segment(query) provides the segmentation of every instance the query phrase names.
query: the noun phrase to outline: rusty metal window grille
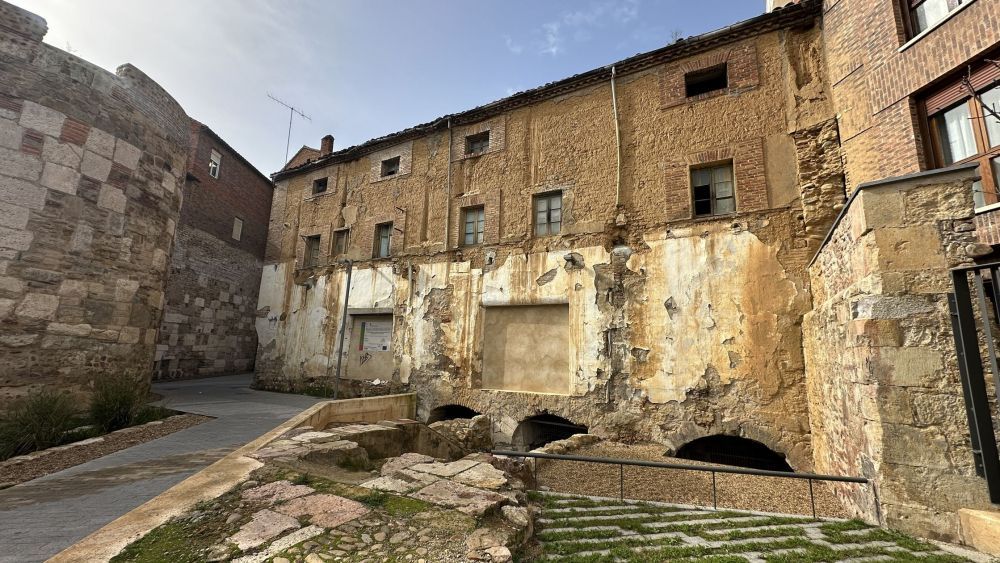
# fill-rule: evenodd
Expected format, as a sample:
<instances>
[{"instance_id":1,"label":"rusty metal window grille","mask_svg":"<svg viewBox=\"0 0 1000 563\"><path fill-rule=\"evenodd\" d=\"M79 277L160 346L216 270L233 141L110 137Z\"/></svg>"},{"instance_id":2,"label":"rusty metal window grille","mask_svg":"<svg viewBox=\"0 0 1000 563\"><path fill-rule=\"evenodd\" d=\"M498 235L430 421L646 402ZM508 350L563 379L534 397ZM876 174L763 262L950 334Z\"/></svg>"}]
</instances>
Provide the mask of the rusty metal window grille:
<instances>
[{"instance_id":1,"label":"rusty metal window grille","mask_svg":"<svg viewBox=\"0 0 1000 563\"><path fill-rule=\"evenodd\" d=\"M535 217L534 219L536 236L541 236L558 235L561 229L562 217L562 192L552 192L534 196L534 207Z\"/></svg>"},{"instance_id":2,"label":"rusty metal window grille","mask_svg":"<svg viewBox=\"0 0 1000 563\"><path fill-rule=\"evenodd\" d=\"M691 170L691 182L695 217L699 217L730 214L736 212L736 205L732 161L725 164Z\"/></svg>"},{"instance_id":3,"label":"rusty metal window grille","mask_svg":"<svg viewBox=\"0 0 1000 563\"><path fill-rule=\"evenodd\" d=\"M478 245L483 243L484 235L484 206L477 206L479 207L468 208L464 210L463 233L463 239L462 244L466 246Z\"/></svg>"}]
</instances>

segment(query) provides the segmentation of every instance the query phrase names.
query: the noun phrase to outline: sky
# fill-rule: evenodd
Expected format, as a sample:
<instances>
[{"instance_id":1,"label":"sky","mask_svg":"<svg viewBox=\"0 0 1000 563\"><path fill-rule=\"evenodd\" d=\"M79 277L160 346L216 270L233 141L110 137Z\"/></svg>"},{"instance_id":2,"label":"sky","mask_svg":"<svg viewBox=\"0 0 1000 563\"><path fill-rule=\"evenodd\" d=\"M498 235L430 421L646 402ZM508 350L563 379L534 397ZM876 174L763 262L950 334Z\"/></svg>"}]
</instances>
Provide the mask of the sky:
<instances>
[{"instance_id":1,"label":"sky","mask_svg":"<svg viewBox=\"0 0 1000 563\"><path fill-rule=\"evenodd\" d=\"M280 169L284 161L290 111L268 98L268 93L301 110L309 119L293 117L290 157L303 144L318 148L322 135L334 134L336 150L454 113L669 44L675 39L711 31L763 13L764 0L356 0L10 0L48 20L46 42L111 71L127 62L139 68L173 95L190 116L208 125L266 175Z\"/></svg>"}]
</instances>

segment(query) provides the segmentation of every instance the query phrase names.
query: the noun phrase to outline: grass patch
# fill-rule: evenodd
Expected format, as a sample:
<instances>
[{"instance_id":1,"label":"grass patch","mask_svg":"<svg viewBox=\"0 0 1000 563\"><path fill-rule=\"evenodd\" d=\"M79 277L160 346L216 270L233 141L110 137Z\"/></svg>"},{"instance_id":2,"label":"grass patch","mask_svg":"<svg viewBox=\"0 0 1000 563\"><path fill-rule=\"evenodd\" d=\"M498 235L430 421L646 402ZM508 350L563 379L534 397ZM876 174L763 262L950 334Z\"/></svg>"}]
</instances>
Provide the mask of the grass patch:
<instances>
[{"instance_id":1,"label":"grass patch","mask_svg":"<svg viewBox=\"0 0 1000 563\"><path fill-rule=\"evenodd\" d=\"M203 518L176 518L154 529L138 540L129 545L120 553L111 559L111 563L193 563L205 561L206 550L220 541L225 534L225 525L220 515L211 513Z\"/></svg>"},{"instance_id":2,"label":"grass patch","mask_svg":"<svg viewBox=\"0 0 1000 563\"><path fill-rule=\"evenodd\" d=\"M628 553L633 553L629 548L635 547L660 546L675 546L682 543L682 539L670 537L652 540L626 536L597 542L570 542L545 544L544 549L545 554L568 555L583 552L607 550L626 549Z\"/></svg>"},{"instance_id":3,"label":"grass patch","mask_svg":"<svg viewBox=\"0 0 1000 563\"><path fill-rule=\"evenodd\" d=\"M67 394L49 389L44 389L28 394L13 401L5 415L0 421L0 460L66 443L66 435L68 431L83 424L73 398Z\"/></svg>"},{"instance_id":4,"label":"grass patch","mask_svg":"<svg viewBox=\"0 0 1000 563\"><path fill-rule=\"evenodd\" d=\"M603 530L590 530L580 529L582 530L563 531L541 532L536 536L539 541L548 542L581 539L612 538L627 537L629 536L621 536L620 530L611 529Z\"/></svg>"}]
</instances>

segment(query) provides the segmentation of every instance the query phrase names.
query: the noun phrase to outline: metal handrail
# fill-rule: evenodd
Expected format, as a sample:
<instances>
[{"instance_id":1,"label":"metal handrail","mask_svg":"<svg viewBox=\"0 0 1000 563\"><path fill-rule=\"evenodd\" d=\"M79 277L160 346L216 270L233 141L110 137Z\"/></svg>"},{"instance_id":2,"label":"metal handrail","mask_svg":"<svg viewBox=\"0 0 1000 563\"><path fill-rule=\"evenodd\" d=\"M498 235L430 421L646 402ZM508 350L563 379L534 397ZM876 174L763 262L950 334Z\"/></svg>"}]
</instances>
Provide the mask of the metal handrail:
<instances>
[{"instance_id":1,"label":"metal handrail","mask_svg":"<svg viewBox=\"0 0 1000 563\"><path fill-rule=\"evenodd\" d=\"M504 450L490 450L491 454L501 456L599 463L619 466L620 499L624 501L624 465L695 471L712 473L712 485L713 509L718 510L716 477L717 473L736 474L808 480L813 519L817 517L813 485L813 481L843 482L865 484L871 483L868 478L829 475L809 473L800 473L720 466L703 466L629 459L612 458ZM533 476L537 486L537 475ZM533 465L532 472L536 471Z\"/></svg>"}]
</instances>

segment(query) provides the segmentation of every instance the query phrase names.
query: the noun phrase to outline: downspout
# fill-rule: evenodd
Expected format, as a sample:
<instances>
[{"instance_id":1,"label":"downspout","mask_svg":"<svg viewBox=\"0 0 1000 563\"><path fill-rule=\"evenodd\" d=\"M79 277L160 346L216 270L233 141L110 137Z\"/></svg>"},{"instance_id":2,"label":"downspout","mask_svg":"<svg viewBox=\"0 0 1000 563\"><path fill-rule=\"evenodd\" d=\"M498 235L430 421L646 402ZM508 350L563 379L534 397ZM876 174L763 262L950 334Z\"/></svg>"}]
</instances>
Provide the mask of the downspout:
<instances>
[{"instance_id":1,"label":"downspout","mask_svg":"<svg viewBox=\"0 0 1000 563\"><path fill-rule=\"evenodd\" d=\"M450 244L450 219L451 205L452 183L452 153L453 133L450 116L447 121L448 133L447 162L447 188L446 211L444 237L444 249L446 253L449 251Z\"/></svg>"},{"instance_id":2,"label":"downspout","mask_svg":"<svg viewBox=\"0 0 1000 563\"><path fill-rule=\"evenodd\" d=\"M339 338L336 369L334 382L333 399L338 399L339 383L340 379L344 345L344 341L348 311L349 299L351 288L351 283L353 264L353 260L347 259L347 276Z\"/></svg>"},{"instance_id":3,"label":"downspout","mask_svg":"<svg viewBox=\"0 0 1000 563\"><path fill-rule=\"evenodd\" d=\"M616 142L616 181L615 198L616 208L621 208L621 172L622 168L621 149L621 134L618 108L616 90L616 66L611 66L611 89Z\"/></svg>"}]
</instances>

